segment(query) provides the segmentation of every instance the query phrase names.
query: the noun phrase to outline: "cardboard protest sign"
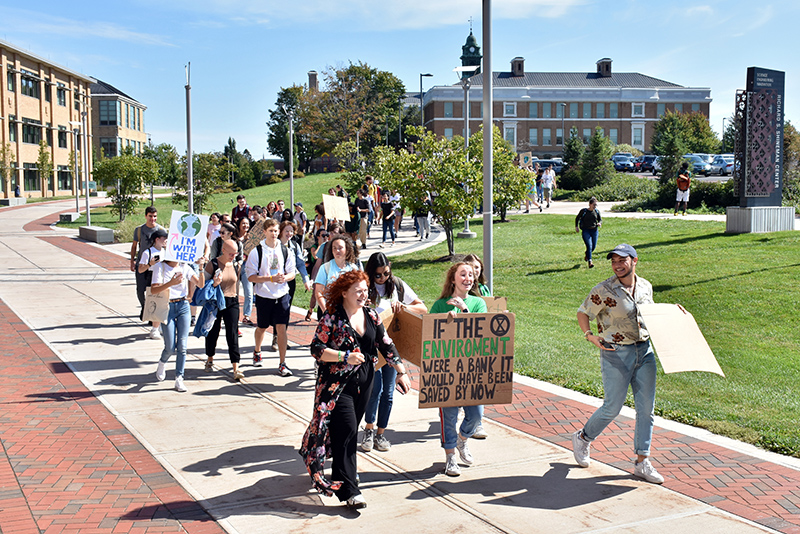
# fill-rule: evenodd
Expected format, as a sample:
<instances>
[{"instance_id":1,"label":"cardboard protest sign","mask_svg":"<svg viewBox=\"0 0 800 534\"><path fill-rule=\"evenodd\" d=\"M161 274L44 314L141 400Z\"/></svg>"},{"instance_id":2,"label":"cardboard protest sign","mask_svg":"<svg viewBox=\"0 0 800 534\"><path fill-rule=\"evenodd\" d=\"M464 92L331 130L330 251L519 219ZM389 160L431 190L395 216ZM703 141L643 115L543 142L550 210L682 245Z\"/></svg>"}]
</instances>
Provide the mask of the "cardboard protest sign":
<instances>
[{"instance_id":1,"label":"cardboard protest sign","mask_svg":"<svg viewBox=\"0 0 800 534\"><path fill-rule=\"evenodd\" d=\"M193 263L203 255L206 239L209 217L204 215L188 213L175 210L172 213L164 260Z\"/></svg>"},{"instance_id":2,"label":"cardboard protest sign","mask_svg":"<svg viewBox=\"0 0 800 534\"><path fill-rule=\"evenodd\" d=\"M500 297L482 296L481 298L486 302L487 308L487 312L495 312L499 313L508 311L507 297Z\"/></svg>"},{"instance_id":3,"label":"cardboard protest sign","mask_svg":"<svg viewBox=\"0 0 800 534\"><path fill-rule=\"evenodd\" d=\"M421 369L419 403L420 408L512 403L513 394L514 344L515 314L506 312L502 313L462 314L453 319L447 314L427 314L422 317Z\"/></svg>"},{"instance_id":4,"label":"cardboard protest sign","mask_svg":"<svg viewBox=\"0 0 800 534\"><path fill-rule=\"evenodd\" d=\"M525 152L520 154L519 155L519 163L520 167L526 167L532 164L532 153L530 152Z\"/></svg>"},{"instance_id":5,"label":"cardboard protest sign","mask_svg":"<svg viewBox=\"0 0 800 534\"><path fill-rule=\"evenodd\" d=\"M243 245L243 254L247 255L265 238L264 221L259 219L250 229L247 234L247 237Z\"/></svg>"},{"instance_id":6,"label":"cardboard protest sign","mask_svg":"<svg viewBox=\"0 0 800 534\"><path fill-rule=\"evenodd\" d=\"M350 213L347 201L344 197L335 196L323 194L323 205L325 213L325 217L329 220L336 219L342 222L346 222L350 220Z\"/></svg>"},{"instance_id":7,"label":"cardboard protest sign","mask_svg":"<svg viewBox=\"0 0 800 534\"><path fill-rule=\"evenodd\" d=\"M725 376L696 322L693 316L689 313L684 313L677 305L660 303L642 305L638 306L650 335L653 346L665 373L673 373L691 371L705 371Z\"/></svg>"},{"instance_id":8,"label":"cardboard protest sign","mask_svg":"<svg viewBox=\"0 0 800 534\"><path fill-rule=\"evenodd\" d=\"M404 309L395 315L390 308L380 314L381 319L387 333L392 340L401 358L419 367L421 366L422 332L422 316ZM385 363L383 357L379 355L379 362L378 369Z\"/></svg>"}]
</instances>

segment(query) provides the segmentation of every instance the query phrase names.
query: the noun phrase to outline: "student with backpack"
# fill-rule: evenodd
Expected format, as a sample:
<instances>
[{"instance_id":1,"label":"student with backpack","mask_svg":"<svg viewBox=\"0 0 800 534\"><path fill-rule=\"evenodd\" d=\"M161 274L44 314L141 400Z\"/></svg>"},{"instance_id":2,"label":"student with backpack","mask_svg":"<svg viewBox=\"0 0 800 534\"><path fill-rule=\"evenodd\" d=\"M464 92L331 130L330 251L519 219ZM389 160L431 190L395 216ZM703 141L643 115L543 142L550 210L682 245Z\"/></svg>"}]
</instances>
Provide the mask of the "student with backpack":
<instances>
[{"instance_id":1,"label":"student with backpack","mask_svg":"<svg viewBox=\"0 0 800 534\"><path fill-rule=\"evenodd\" d=\"M255 333L255 345L253 359L253 366L261 366L261 345L267 328L274 325L277 338L280 361L278 371L281 376L287 377L293 375L285 362L287 343L287 327L290 316L290 299L288 282L294 279L296 275L295 257L279 239L279 224L273 219L267 219L264 223L265 238L248 256L245 266L248 280L253 283L256 296L257 326Z\"/></svg>"},{"instance_id":2,"label":"student with backpack","mask_svg":"<svg viewBox=\"0 0 800 534\"><path fill-rule=\"evenodd\" d=\"M588 262L588 267L593 269L592 255L597 243L599 232L599 227L602 225L600 212L597 208L597 200L594 196L590 198L588 208L582 208L576 217L575 222L575 232L581 231L586 250L584 260Z\"/></svg>"}]
</instances>

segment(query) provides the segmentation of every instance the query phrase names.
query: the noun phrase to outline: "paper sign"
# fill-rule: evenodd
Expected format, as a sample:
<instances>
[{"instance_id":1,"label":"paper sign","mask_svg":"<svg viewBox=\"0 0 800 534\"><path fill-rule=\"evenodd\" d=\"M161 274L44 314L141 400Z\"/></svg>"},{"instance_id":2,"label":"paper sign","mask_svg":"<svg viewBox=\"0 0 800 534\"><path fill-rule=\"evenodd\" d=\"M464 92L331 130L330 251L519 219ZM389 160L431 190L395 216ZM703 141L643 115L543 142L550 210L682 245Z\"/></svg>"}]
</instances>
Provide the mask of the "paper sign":
<instances>
[{"instance_id":1,"label":"paper sign","mask_svg":"<svg viewBox=\"0 0 800 534\"><path fill-rule=\"evenodd\" d=\"M350 220L350 213L347 201L344 197L335 196L323 194L323 205L325 213L325 216L328 220L335 219L343 223Z\"/></svg>"},{"instance_id":2,"label":"paper sign","mask_svg":"<svg viewBox=\"0 0 800 534\"><path fill-rule=\"evenodd\" d=\"M524 152L519 155L519 161L520 167L526 167L532 164L532 153L530 152Z\"/></svg>"},{"instance_id":3,"label":"paper sign","mask_svg":"<svg viewBox=\"0 0 800 534\"><path fill-rule=\"evenodd\" d=\"M172 214L168 237L166 246L165 259L169 261L175 261L189 263L194 263L203 255L206 239L209 216L188 213L174 210Z\"/></svg>"},{"instance_id":4,"label":"paper sign","mask_svg":"<svg viewBox=\"0 0 800 534\"><path fill-rule=\"evenodd\" d=\"M491 312L500 313L508 311L507 297L500 297L482 296L481 298L486 301L487 308L487 312Z\"/></svg>"},{"instance_id":5,"label":"paper sign","mask_svg":"<svg viewBox=\"0 0 800 534\"><path fill-rule=\"evenodd\" d=\"M447 314L427 314L422 317L422 339L419 408L512 403L513 394L514 346L514 334L515 314L506 313L462 314L453 319Z\"/></svg>"},{"instance_id":6,"label":"paper sign","mask_svg":"<svg viewBox=\"0 0 800 534\"><path fill-rule=\"evenodd\" d=\"M650 335L653 346L665 373L673 373L691 371L705 371L725 376L696 322L693 316L689 313L684 313L677 305L660 303L661 304L647 304L638 306Z\"/></svg>"},{"instance_id":7,"label":"paper sign","mask_svg":"<svg viewBox=\"0 0 800 534\"><path fill-rule=\"evenodd\" d=\"M243 253L246 257L265 237L264 220L259 220L249 230L243 246Z\"/></svg>"}]
</instances>

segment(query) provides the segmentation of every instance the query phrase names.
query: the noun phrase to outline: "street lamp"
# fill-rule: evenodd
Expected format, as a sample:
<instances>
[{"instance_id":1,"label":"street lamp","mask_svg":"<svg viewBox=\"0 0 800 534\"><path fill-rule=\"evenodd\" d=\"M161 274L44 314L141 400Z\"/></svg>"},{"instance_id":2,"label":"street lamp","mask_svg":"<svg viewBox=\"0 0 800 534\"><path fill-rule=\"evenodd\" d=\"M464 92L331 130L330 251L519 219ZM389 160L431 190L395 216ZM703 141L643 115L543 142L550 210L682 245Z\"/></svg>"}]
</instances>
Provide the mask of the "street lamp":
<instances>
[{"instance_id":1,"label":"street lamp","mask_svg":"<svg viewBox=\"0 0 800 534\"><path fill-rule=\"evenodd\" d=\"M294 206L294 198L293 175L293 111L284 105L283 108L288 118L289 130L289 171L290 193L290 203L293 208Z\"/></svg>"},{"instance_id":2,"label":"street lamp","mask_svg":"<svg viewBox=\"0 0 800 534\"><path fill-rule=\"evenodd\" d=\"M565 142L565 121L566 107L566 103L558 103L557 106L562 109L561 113L562 123L562 157L563 157Z\"/></svg>"},{"instance_id":3,"label":"street lamp","mask_svg":"<svg viewBox=\"0 0 800 534\"><path fill-rule=\"evenodd\" d=\"M465 157L468 162L470 157L468 153L469 143L469 92L470 86L469 77L463 77L461 81L464 92L464 104L463 108L464 122L464 141ZM463 238L476 238L476 233L471 231L469 227L469 216L466 216L463 231L458 233L456 237ZM478 66L463 66L452 69L459 75L464 72L468 72L472 74L478 69ZM464 190L469 195L468 189Z\"/></svg>"},{"instance_id":4,"label":"street lamp","mask_svg":"<svg viewBox=\"0 0 800 534\"><path fill-rule=\"evenodd\" d=\"M420 114L421 126L424 130L424 117L423 98L423 94L422 77L432 77L434 74L426 73L421 73L420 76Z\"/></svg>"},{"instance_id":5,"label":"street lamp","mask_svg":"<svg viewBox=\"0 0 800 534\"><path fill-rule=\"evenodd\" d=\"M77 121L69 121L70 126L73 126L73 141L74 163L74 169L73 178L76 195L76 214L79 215L79 198L80 190L78 174L78 139L79 127L81 126L81 122Z\"/></svg>"}]
</instances>

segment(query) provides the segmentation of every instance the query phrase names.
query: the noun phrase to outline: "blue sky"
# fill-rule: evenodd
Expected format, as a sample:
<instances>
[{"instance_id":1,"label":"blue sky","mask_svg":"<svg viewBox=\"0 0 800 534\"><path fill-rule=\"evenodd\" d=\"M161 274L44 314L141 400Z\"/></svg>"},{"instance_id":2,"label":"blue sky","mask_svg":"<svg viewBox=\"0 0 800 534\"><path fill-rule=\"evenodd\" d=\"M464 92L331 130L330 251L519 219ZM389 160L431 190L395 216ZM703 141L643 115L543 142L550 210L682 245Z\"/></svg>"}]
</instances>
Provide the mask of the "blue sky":
<instances>
[{"instance_id":1,"label":"blue sky","mask_svg":"<svg viewBox=\"0 0 800 534\"><path fill-rule=\"evenodd\" d=\"M360 61L398 76L410 91L419 91L419 72L434 73L434 77L424 79L426 87L456 83L452 69L460 64L461 48L469 32L469 18L474 18L474 32L482 48L481 0L133 0L112 2L42 0L33 4L0 1L0 38L57 63L108 82L147 106L145 126L154 143L168 142L185 152L185 65L191 61L193 144L194 151L222 150L229 136L236 139L239 150L248 149L256 158L266 154L266 122L280 87L306 83L308 71ZM722 119L732 114L735 90L744 87L749 65L786 71L786 118L800 127L798 36L796 26L800 16L800 1L788 0L761 3L741 0L689 1L493 0L493 70L510 70L510 59L522 55L527 71L593 72L598 58L611 57L616 72L639 72L682 85L712 88L711 125L717 133L722 130Z\"/></svg>"}]
</instances>

